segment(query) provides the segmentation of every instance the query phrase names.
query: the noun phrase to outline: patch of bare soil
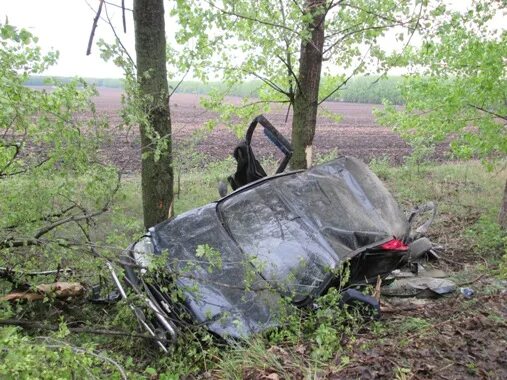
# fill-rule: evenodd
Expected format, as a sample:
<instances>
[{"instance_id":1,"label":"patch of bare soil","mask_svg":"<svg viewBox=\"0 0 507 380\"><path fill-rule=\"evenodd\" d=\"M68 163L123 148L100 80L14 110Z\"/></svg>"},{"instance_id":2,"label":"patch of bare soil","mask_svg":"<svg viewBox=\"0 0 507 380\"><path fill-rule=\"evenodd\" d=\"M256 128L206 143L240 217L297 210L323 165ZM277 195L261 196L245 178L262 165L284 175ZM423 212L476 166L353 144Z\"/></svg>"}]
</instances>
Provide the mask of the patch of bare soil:
<instances>
[{"instance_id":1,"label":"patch of bare soil","mask_svg":"<svg viewBox=\"0 0 507 380\"><path fill-rule=\"evenodd\" d=\"M483 295L471 300L466 300L460 295L456 295L451 298L443 298L417 307L401 309L395 313L383 315L389 326L386 333L376 334L369 332L359 336L352 345L353 353L350 364L338 371L330 371L326 377L330 379L347 379L351 378L370 379L473 379L477 378L490 379L507 379L507 293L505 289L493 295ZM420 326L412 322L412 330L407 330L407 320L410 316L416 321L425 320L424 325Z\"/></svg>"},{"instance_id":2,"label":"patch of bare soil","mask_svg":"<svg viewBox=\"0 0 507 380\"><path fill-rule=\"evenodd\" d=\"M341 153L355 156L367 162L374 158L388 157L393 163L400 163L410 152L410 147L398 136L388 129L376 124L372 112L378 105L331 102L327 102L324 106L327 112L341 115L342 119L338 123L328 118L321 112L317 122L317 129L314 141L314 148L317 153L323 154L336 150ZM121 90L102 88L99 96L94 99L98 113L108 118L112 126L109 141L103 146L103 155L107 161L115 164L127 172L137 172L140 167L140 143L137 129L128 130L115 127L122 124L120 115L121 101ZM202 108L199 103L200 95L188 94L175 94L171 99L171 111L174 146L188 138L208 121L216 119L216 115ZM223 125L219 125L201 142L197 146L198 151L205 154L211 159L222 159L230 155L239 141L233 133ZM273 107L273 111L265 116L290 140L291 113L286 120L287 109L280 107ZM266 139L260 139L255 147L257 155L260 159L274 151ZM445 157L445 146L438 148L436 158ZM231 102L238 101L234 98L229 98Z\"/></svg>"}]
</instances>

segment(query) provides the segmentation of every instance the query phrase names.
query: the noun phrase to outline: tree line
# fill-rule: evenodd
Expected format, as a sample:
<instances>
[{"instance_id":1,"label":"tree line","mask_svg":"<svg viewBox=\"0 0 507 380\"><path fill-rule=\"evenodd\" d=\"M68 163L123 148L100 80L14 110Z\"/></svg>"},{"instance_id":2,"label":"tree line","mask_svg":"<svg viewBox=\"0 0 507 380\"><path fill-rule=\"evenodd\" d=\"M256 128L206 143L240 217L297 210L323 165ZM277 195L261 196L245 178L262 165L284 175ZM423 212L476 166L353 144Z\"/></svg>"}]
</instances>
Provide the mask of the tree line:
<instances>
[{"instance_id":1,"label":"tree line","mask_svg":"<svg viewBox=\"0 0 507 380\"><path fill-rule=\"evenodd\" d=\"M337 92L328 98L329 101L336 101L358 103L381 104L386 101L398 105L404 102L402 95L400 86L403 78L400 76L386 76L384 79L377 76L361 76L353 78ZM190 94L209 95L215 92L227 92L228 96L260 98L263 82L259 80L251 80L235 84L229 88L225 82L203 82L191 80L180 81L168 80L169 88L175 89L175 93ZM88 83L97 87L114 88L124 88L124 82L122 79L112 78L82 78ZM24 83L28 86L45 86L49 77L45 76L32 76ZM323 87L331 87L333 84L333 78L322 78ZM64 77L56 76L55 79L63 83L68 83L74 79L71 77Z\"/></svg>"}]
</instances>

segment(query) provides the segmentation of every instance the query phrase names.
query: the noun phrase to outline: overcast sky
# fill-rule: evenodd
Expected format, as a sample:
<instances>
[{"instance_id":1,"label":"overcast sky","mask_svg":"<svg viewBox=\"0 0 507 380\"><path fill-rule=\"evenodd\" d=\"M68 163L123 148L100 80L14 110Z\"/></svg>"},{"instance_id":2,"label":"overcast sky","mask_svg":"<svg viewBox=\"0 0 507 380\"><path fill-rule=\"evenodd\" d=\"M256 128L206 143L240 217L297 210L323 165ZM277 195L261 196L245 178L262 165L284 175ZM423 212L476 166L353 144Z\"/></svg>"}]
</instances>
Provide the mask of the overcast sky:
<instances>
[{"instance_id":1,"label":"overcast sky","mask_svg":"<svg viewBox=\"0 0 507 380\"><path fill-rule=\"evenodd\" d=\"M49 75L95 77L101 77L118 78L122 77L122 71L110 62L106 63L100 57L99 50L94 44L101 38L112 42L114 38L109 25L104 22L99 22L95 35L91 56L86 56L86 51L95 13L99 3L99 0L0 0L0 19L3 24L7 15L9 23L15 26L25 28L39 37L39 45L45 50L53 49L60 51L60 57L57 65L53 66L47 73ZM120 37L131 53L134 53L134 32L131 12L127 12L127 34L123 33L122 27L121 12L115 8L108 5L108 11ZM125 0L126 6L132 9L132 0Z\"/></svg>"},{"instance_id":2,"label":"overcast sky","mask_svg":"<svg viewBox=\"0 0 507 380\"><path fill-rule=\"evenodd\" d=\"M122 71L110 62L104 62L100 57L99 50L95 44L101 38L112 43L114 39L110 26L104 21L100 21L96 30L91 56L86 56L86 51L94 17L100 0L0 0L0 22L4 22L7 16L10 24L27 29L39 37L39 45L45 50L53 49L60 51L60 57L57 65L53 66L46 74L48 75L117 78L123 77ZM130 53L134 57L134 32L132 14L128 9L126 15L127 23L127 34L123 33L122 27L121 12L117 7L107 6L108 13L119 36ZM465 3L470 4L472 0L445 0L458 9L466 7ZM494 23L496 27L505 27L507 23L505 15L498 15ZM125 0L126 7L132 9L132 0ZM166 27L166 33L170 38L172 33L170 28ZM108 0L108 2L120 4L120 0ZM105 18L104 9L102 14Z\"/></svg>"}]
</instances>

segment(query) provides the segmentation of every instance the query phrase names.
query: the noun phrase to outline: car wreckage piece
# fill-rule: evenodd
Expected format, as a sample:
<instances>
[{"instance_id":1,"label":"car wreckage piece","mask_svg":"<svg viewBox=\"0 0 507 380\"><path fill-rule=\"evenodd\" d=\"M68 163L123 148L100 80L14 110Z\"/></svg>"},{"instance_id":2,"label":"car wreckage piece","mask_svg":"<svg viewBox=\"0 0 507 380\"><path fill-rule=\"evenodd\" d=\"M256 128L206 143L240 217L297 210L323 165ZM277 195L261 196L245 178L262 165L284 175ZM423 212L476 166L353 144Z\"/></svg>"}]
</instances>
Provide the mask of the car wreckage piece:
<instances>
[{"instance_id":1,"label":"car wreckage piece","mask_svg":"<svg viewBox=\"0 0 507 380\"><path fill-rule=\"evenodd\" d=\"M432 247L412 237L409 219L402 212L392 196L379 179L364 163L346 155L308 170L282 173L292 152L290 146L263 116L254 120L248 131L246 141L234 152L238 162L238 171L228 182L239 187L232 193L217 201L184 213L150 228L148 233L124 253L131 261L125 268L125 280L134 291L142 295L155 317L150 319L136 307L132 306L137 317L150 334L175 340L177 334L179 315L183 308L194 323L206 326L208 330L224 338L244 338L278 325L282 297L289 297L296 306L309 305L332 286L348 287L374 283L378 276L384 277L410 260L412 244L419 255ZM251 133L258 122L268 131L267 136L286 156L279 174L265 177L250 147ZM158 281L144 280L145 269L153 258L167 252L165 267L168 275ZM169 283L181 292L184 300L176 305L164 289ZM345 297L373 304L370 296L359 297L353 291ZM344 284L340 274L345 262L349 269L348 281ZM257 175L241 176L252 162ZM127 298L127 293L114 273L116 283L123 298ZM239 162L244 152L249 156L245 162Z\"/></svg>"}]
</instances>

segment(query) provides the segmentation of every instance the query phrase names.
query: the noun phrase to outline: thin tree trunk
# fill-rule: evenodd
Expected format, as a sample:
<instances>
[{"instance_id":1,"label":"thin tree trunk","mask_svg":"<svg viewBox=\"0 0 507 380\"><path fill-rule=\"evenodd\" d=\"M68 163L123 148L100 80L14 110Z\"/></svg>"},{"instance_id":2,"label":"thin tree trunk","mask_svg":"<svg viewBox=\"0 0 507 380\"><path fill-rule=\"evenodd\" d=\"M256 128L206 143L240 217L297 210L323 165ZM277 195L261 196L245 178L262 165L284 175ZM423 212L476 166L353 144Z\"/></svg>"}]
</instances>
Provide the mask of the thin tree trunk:
<instances>
[{"instance_id":1,"label":"thin tree trunk","mask_svg":"<svg viewBox=\"0 0 507 380\"><path fill-rule=\"evenodd\" d=\"M500 225L504 231L507 231L507 180L506 180L502 202L499 215L499 219L498 221Z\"/></svg>"},{"instance_id":2,"label":"thin tree trunk","mask_svg":"<svg viewBox=\"0 0 507 380\"><path fill-rule=\"evenodd\" d=\"M324 23L325 15L322 8L326 2L322 0L306 0L306 10L313 13L313 19L310 26L311 30L311 38L308 40L302 40L299 64L298 85L296 90L293 108L292 137L292 146L294 151L291 162L292 169L304 169L311 166L313 152L312 151L313 140L315 133L318 103L318 99L322 62L322 55L324 40Z\"/></svg>"},{"instance_id":3,"label":"thin tree trunk","mask_svg":"<svg viewBox=\"0 0 507 380\"><path fill-rule=\"evenodd\" d=\"M140 87L140 95L145 103L145 111L148 116L148 122L140 126L142 159L142 190L144 221L145 227L148 228L167 219L172 214L173 190L173 178L170 111L169 106L169 97L166 66L166 44L163 0L134 0L134 17L137 75Z\"/></svg>"}]
</instances>

